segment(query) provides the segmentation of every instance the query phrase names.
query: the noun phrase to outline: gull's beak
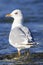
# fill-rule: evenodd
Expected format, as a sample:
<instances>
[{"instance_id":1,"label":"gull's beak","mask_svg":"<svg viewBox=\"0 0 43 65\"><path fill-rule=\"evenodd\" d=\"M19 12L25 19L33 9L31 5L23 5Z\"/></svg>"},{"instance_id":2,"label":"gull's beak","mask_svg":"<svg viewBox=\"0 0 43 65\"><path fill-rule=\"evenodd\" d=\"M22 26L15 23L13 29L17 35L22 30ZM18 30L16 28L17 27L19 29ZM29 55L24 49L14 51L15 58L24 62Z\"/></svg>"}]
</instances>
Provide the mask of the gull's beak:
<instances>
[{"instance_id":1,"label":"gull's beak","mask_svg":"<svg viewBox=\"0 0 43 65\"><path fill-rule=\"evenodd\" d=\"M6 17L11 17L11 14L6 14L5 18Z\"/></svg>"}]
</instances>

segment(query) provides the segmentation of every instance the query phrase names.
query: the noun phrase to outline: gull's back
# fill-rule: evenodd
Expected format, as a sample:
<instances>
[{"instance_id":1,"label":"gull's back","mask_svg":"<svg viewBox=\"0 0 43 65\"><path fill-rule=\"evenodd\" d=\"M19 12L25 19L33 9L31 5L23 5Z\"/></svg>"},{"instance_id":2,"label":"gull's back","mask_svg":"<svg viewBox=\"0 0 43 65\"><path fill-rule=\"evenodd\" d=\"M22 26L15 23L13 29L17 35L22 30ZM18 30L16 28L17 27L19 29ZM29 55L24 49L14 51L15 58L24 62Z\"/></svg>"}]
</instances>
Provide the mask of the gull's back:
<instances>
[{"instance_id":1,"label":"gull's back","mask_svg":"<svg viewBox=\"0 0 43 65\"><path fill-rule=\"evenodd\" d=\"M10 44L14 46L17 45L24 45L28 44L28 40L30 40L31 42L32 38L30 34L30 32L27 27L22 26L20 27L16 27L12 29L9 36L9 40Z\"/></svg>"}]
</instances>

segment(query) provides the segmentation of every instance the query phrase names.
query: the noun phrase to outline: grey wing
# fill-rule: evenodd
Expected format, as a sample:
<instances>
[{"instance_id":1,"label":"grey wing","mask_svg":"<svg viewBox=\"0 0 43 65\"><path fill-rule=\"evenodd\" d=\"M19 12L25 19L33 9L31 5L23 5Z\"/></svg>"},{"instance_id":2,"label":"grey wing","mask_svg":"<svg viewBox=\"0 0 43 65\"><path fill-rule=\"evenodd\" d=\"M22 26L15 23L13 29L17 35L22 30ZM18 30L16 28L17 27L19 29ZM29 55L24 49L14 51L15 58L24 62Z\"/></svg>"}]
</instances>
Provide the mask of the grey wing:
<instances>
[{"instance_id":1,"label":"grey wing","mask_svg":"<svg viewBox=\"0 0 43 65\"><path fill-rule=\"evenodd\" d=\"M10 40L12 41L10 42L14 44L15 43L21 43L22 45L22 41L23 43L26 39L27 38L25 32L20 28L17 27L12 30L11 31L9 37Z\"/></svg>"},{"instance_id":2,"label":"grey wing","mask_svg":"<svg viewBox=\"0 0 43 65\"><path fill-rule=\"evenodd\" d=\"M28 43L34 45L38 44L40 43L36 43L33 38L31 34L30 29L29 30L26 26L26 34L28 39Z\"/></svg>"},{"instance_id":3,"label":"grey wing","mask_svg":"<svg viewBox=\"0 0 43 65\"><path fill-rule=\"evenodd\" d=\"M27 27L23 27L23 31L24 31L29 42L30 41L31 43L32 39L31 32L30 31Z\"/></svg>"}]
</instances>

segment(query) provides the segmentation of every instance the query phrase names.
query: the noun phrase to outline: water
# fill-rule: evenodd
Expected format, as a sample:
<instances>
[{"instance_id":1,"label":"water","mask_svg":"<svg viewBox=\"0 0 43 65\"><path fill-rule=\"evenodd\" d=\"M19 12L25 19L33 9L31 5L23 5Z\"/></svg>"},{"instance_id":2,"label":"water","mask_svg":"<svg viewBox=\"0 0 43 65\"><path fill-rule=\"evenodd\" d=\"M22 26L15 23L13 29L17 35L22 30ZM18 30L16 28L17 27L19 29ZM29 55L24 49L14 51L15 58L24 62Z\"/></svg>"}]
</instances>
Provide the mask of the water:
<instances>
[{"instance_id":1,"label":"water","mask_svg":"<svg viewBox=\"0 0 43 65\"><path fill-rule=\"evenodd\" d=\"M7 0L2 1L4 0L0 0L0 56L2 55L3 58L3 55L12 54L10 53L14 53L18 50L17 49L12 47L9 43L8 38L9 38L9 34L11 27L11 23L12 25L11 20L9 20L3 17L5 17L5 14L9 13L13 10L17 8L17 9L21 9L23 13L24 17L24 25L28 27L29 28L30 28L32 35L35 41L36 42L40 44L36 45L38 46L32 47L29 49L30 53L30 54L32 57L30 61L28 60L29 63L27 64L32 65L32 64L35 65L33 64L40 65L38 64L43 65L43 1L41 0L22 0L24 1L20 0L9 0L11 1ZM3 64L8 65L14 65L14 63L17 65L16 63L18 62L15 63L15 61L10 60L12 61L6 61L6 62L4 61L0 61L0 64L3 65ZM25 61L24 64L26 64ZM7 21L8 21L8 22L7 23ZM4 22L4 23L3 24L3 22ZM2 57L0 57L0 58L1 58ZM20 61L20 60L19 59L19 61ZM33 61L32 62L32 60L33 60Z\"/></svg>"}]
</instances>

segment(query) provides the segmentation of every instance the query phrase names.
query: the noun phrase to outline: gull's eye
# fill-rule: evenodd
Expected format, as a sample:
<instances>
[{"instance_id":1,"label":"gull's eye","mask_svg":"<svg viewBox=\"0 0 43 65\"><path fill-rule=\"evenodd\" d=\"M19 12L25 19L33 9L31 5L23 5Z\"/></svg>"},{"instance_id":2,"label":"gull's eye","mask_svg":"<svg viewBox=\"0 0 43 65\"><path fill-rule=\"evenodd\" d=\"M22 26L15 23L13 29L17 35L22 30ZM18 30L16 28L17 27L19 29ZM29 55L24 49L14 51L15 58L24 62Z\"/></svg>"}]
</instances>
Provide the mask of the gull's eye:
<instances>
[{"instance_id":1,"label":"gull's eye","mask_svg":"<svg viewBox=\"0 0 43 65\"><path fill-rule=\"evenodd\" d=\"M15 12L15 14L18 14L18 12Z\"/></svg>"}]
</instances>

